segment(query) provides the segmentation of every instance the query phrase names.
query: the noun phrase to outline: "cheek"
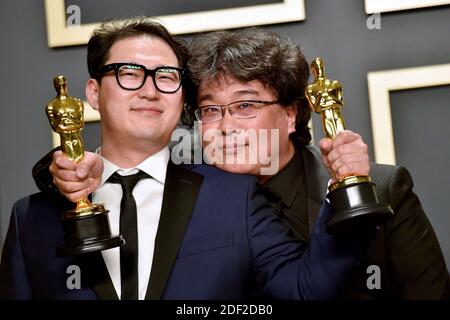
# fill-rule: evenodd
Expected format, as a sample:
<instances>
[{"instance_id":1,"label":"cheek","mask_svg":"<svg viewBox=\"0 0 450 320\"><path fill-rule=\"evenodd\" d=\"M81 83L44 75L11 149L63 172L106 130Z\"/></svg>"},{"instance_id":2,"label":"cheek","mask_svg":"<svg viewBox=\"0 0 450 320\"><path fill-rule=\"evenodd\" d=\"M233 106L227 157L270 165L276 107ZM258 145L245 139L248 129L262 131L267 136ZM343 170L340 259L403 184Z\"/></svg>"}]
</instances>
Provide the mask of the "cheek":
<instances>
[{"instance_id":1,"label":"cheek","mask_svg":"<svg viewBox=\"0 0 450 320\"><path fill-rule=\"evenodd\" d=\"M287 123L286 119L287 119L282 111L283 110L271 109L266 109L267 112L261 112L260 116L256 118L255 119L254 127L258 128L273 129L281 129L287 125Z\"/></svg>"},{"instance_id":2,"label":"cheek","mask_svg":"<svg viewBox=\"0 0 450 320\"><path fill-rule=\"evenodd\" d=\"M169 114L175 119L178 121L179 116L180 117L183 110L183 104L182 97L181 95L179 96L172 96L166 97L169 99L163 100L161 102L161 107L165 109L167 112Z\"/></svg>"},{"instance_id":3,"label":"cheek","mask_svg":"<svg viewBox=\"0 0 450 320\"><path fill-rule=\"evenodd\" d=\"M269 139L273 136L277 137L281 135L283 130L287 130L287 121L283 121L282 116L281 118L279 114L276 113L272 114L267 114L264 118L260 118L253 123L247 123L247 128L254 128L258 130L256 132L258 136L258 139L264 141Z\"/></svg>"},{"instance_id":4,"label":"cheek","mask_svg":"<svg viewBox=\"0 0 450 320\"><path fill-rule=\"evenodd\" d=\"M282 114L278 114L278 116L274 119L274 123L273 128L278 129L278 133L280 137L288 136L292 128L291 122L287 114L283 113Z\"/></svg>"},{"instance_id":5,"label":"cheek","mask_svg":"<svg viewBox=\"0 0 450 320\"><path fill-rule=\"evenodd\" d=\"M271 155L273 152L278 153L280 149L282 149L285 142L289 140L289 131L290 131L288 118L284 114L278 113L271 113L269 117L267 117L258 123L257 126L259 129L257 133L257 138L258 142L256 147L258 154L265 155ZM251 148L254 149L255 147Z\"/></svg>"},{"instance_id":6,"label":"cheek","mask_svg":"<svg viewBox=\"0 0 450 320\"><path fill-rule=\"evenodd\" d=\"M112 101L104 100L99 104L99 108L98 110L102 119L109 119L106 121L117 121L121 119L122 122L126 119L121 111L123 109L118 101Z\"/></svg>"},{"instance_id":7,"label":"cheek","mask_svg":"<svg viewBox=\"0 0 450 320\"><path fill-rule=\"evenodd\" d=\"M216 124L212 123L213 124L201 124L199 127L199 133L202 138L202 144L204 148L206 146L213 142L215 138L219 135L219 132Z\"/></svg>"},{"instance_id":8,"label":"cheek","mask_svg":"<svg viewBox=\"0 0 450 320\"><path fill-rule=\"evenodd\" d=\"M100 92L98 99L99 109L100 112L113 114L118 113L125 112L129 106L125 103L131 99L123 94L122 94L116 90L111 90L105 89Z\"/></svg>"}]
</instances>

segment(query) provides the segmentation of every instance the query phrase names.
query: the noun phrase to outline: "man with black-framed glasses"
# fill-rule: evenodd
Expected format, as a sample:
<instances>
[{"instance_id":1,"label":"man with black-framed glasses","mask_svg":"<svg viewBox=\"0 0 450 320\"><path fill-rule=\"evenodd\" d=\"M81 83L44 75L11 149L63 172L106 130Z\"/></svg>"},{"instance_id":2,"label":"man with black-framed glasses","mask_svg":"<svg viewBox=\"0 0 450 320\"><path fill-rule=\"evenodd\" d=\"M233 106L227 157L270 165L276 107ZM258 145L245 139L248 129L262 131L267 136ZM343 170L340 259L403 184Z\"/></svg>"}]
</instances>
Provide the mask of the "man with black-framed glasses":
<instances>
[{"instance_id":1,"label":"man with black-framed glasses","mask_svg":"<svg viewBox=\"0 0 450 320\"><path fill-rule=\"evenodd\" d=\"M150 75L157 90L163 93L174 93L179 90L182 84L182 81L186 74L186 70L177 67L165 66L160 66L153 69L148 69L143 65L128 63L113 63L102 66L99 70L97 78L99 79L111 71L114 72L117 82L122 89L129 90L138 90L144 86L145 82Z\"/></svg>"},{"instance_id":2,"label":"man with black-framed glasses","mask_svg":"<svg viewBox=\"0 0 450 320\"><path fill-rule=\"evenodd\" d=\"M91 106L100 112L102 141L100 153L105 164L105 173L102 185L93 196L94 202L105 203L110 212L111 229L114 234L129 234L127 242L123 247L104 251L95 256L56 258L56 248L62 246L63 236L58 214L68 204L55 194L49 198L40 194L23 199L15 205L0 267L0 297L16 299L44 298L49 299L84 299L97 297L92 288L103 287L96 292L99 298L144 299L146 295L159 298L162 294L162 287L152 284L152 292L147 290L148 282L160 282L162 277L167 277L166 270L171 264L170 257L175 254L181 239L175 237L172 244L174 249L161 248L155 241L157 231L164 238L164 227L157 228L167 217L160 219L161 210L171 212L171 204L177 205L177 199L171 199L170 204L163 204L163 193L170 184L181 184L177 187L182 194L185 187L193 185L192 197L198 192L200 177L188 171L174 176L173 170L168 170L170 154L167 144L180 116L183 105L184 92L182 86L187 58L187 50L185 45L171 36L164 27L150 19L139 18L121 22L112 21L103 25L95 31L88 44L88 67L91 77L86 86L86 96ZM80 266L82 274L82 281L94 281L79 290L72 290L66 285L67 269L71 265ZM157 256L160 251L167 251L169 260L156 263L153 280L149 280L154 251ZM22 225L22 216L29 213L34 232L25 232L18 238L17 230L28 227ZM129 198L126 208L135 207L127 225L121 223L125 196ZM193 203L179 212L180 225L185 226ZM130 180L136 173L143 173L142 178L128 187L119 180ZM19 242L25 249L16 252ZM24 264L32 267L26 273ZM28 208L22 205L32 202ZM116 175L118 179L107 180ZM121 262L126 255L128 261Z\"/></svg>"},{"instance_id":3,"label":"man with black-framed glasses","mask_svg":"<svg viewBox=\"0 0 450 320\"><path fill-rule=\"evenodd\" d=\"M88 103L101 114L101 164L103 172L98 182L87 181L94 203L104 203L108 209L113 234L126 233L125 246L80 256L56 257L56 249L62 245L64 236L60 218L61 211L71 205L58 193L41 184L45 191L20 199L14 206L0 264L0 298L17 299L212 299L239 299L257 297L284 299L326 299L334 297L349 271L359 259L367 243L365 238L353 241L328 235L324 230L324 221L331 212L326 204L308 247L292 238L273 213L260 191L253 177L229 174L207 165L179 166L172 163L167 145L180 117L188 82L182 77L188 58L186 47L170 35L164 27L150 19L136 18L123 21L106 22L96 29L88 44L88 67L91 77L85 86ZM80 167L64 158L56 156L58 164L66 168L60 172L62 179L74 182L71 186L61 190L72 200L77 200L86 181L78 176ZM71 282L77 266L80 278L76 286ZM96 156L87 152L84 161Z\"/></svg>"}]
</instances>

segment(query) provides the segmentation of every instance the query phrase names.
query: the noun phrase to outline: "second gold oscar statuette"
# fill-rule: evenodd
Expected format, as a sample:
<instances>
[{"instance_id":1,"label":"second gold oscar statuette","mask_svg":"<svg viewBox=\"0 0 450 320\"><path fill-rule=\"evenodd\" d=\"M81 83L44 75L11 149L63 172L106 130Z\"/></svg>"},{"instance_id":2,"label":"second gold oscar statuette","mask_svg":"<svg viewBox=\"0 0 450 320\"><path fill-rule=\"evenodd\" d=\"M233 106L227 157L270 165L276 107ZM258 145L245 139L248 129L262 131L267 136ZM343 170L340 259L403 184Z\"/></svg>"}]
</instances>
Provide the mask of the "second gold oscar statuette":
<instances>
[{"instance_id":1,"label":"second gold oscar statuette","mask_svg":"<svg viewBox=\"0 0 450 320\"><path fill-rule=\"evenodd\" d=\"M384 206L379 203L374 184L369 176L359 175L350 175L331 184L327 196L333 211L333 215L327 222L326 226L327 232L335 234L364 232L368 230L384 223L393 216L393 212L390 206ZM334 139L338 133L346 129L345 121L342 114L343 102L343 88L339 81L328 79L325 74L324 61L320 58L315 58L311 64L311 68L314 78L314 82L308 85L305 93L308 100L313 111L321 115L322 126L325 137Z\"/></svg>"}]
</instances>

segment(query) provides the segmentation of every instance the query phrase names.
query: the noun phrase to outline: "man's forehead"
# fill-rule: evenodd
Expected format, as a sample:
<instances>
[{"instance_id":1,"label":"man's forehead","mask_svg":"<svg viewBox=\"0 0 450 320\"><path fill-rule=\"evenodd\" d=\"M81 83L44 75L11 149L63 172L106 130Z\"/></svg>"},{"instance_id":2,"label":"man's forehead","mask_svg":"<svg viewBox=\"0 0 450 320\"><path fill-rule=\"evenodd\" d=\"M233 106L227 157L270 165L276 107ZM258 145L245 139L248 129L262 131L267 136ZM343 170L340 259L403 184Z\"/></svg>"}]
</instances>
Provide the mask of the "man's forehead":
<instances>
[{"instance_id":1,"label":"man's forehead","mask_svg":"<svg viewBox=\"0 0 450 320\"><path fill-rule=\"evenodd\" d=\"M246 84L244 83L246 82L241 81L236 77L233 75L226 73L226 74L222 72L217 74L213 77L205 78L200 81L200 87L205 88L212 88L224 86L230 86L236 83Z\"/></svg>"},{"instance_id":2,"label":"man's forehead","mask_svg":"<svg viewBox=\"0 0 450 320\"><path fill-rule=\"evenodd\" d=\"M134 35L130 35L118 38L119 39L115 40L111 46L111 48L121 43L129 42L135 40L145 42L158 42L171 48L170 45L167 41L160 37L156 35L148 34L138 34Z\"/></svg>"},{"instance_id":3,"label":"man's forehead","mask_svg":"<svg viewBox=\"0 0 450 320\"><path fill-rule=\"evenodd\" d=\"M272 93L272 90L260 80L243 81L232 75L226 74L218 74L217 76L200 81L198 96L198 101L211 100L217 96L222 95L226 92L230 96L250 95L259 96L268 92Z\"/></svg>"},{"instance_id":4,"label":"man's forehead","mask_svg":"<svg viewBox=\"0 0 450 320\"><path fill-rule=\"evenodd\" d=\"M122 58L122 56L134 56L138 55L147 56L154 56L153 54L149 54L149 46L162 50L169 52L170 50L170 54L164 56L165 59L172 60L178 64L178 60L175 52L168 42L160 37L153 35L144 34L140 35L135 35L122 38L115 41L109 49L107 56L107 61L112 57L117 57ZM155 52L155 57L160 55ZM132 62L131 60L126 62Z\"/></svg>"}]
</instances>

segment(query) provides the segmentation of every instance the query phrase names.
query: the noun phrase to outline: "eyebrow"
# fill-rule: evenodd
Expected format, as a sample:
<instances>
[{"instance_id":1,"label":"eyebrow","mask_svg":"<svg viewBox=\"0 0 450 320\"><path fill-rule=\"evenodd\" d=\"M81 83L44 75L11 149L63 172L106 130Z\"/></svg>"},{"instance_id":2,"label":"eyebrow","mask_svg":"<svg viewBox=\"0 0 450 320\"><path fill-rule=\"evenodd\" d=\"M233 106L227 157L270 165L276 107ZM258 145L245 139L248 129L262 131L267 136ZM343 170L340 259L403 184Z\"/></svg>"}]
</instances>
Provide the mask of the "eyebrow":
<instances>
[{"instance_id":1,"label":"eyebrow","mask_svg":"<svg viewBox=\"0 0 450 320\"><path fill-rule=\"evenodd\" d=\"M134 61L125 61L123 62L111 62L114 63L121 63L135 65L142 65L148 69L154 69L160 67L169 67L182 68L178 66L178 62L177 65L167 64L159 64L154 67L155 68L150 68L145 65L142 64Z\"/></svg>"},{"instance_id":2,"label":"eyebrow","mask_svg":"<svg viewBox=\"0 0 450 320\"><path fill-rule=\"evenodd\" d=\"M247 89L243 90L234 91L232 95L237 98L239 98L245 95L253 95L260 96L259 91L251 89ZM212 94L206 94L198 97L198 104L199 104L205 100L214 100L214 98Z\"/></svg>"}]
</instances>

